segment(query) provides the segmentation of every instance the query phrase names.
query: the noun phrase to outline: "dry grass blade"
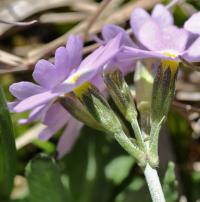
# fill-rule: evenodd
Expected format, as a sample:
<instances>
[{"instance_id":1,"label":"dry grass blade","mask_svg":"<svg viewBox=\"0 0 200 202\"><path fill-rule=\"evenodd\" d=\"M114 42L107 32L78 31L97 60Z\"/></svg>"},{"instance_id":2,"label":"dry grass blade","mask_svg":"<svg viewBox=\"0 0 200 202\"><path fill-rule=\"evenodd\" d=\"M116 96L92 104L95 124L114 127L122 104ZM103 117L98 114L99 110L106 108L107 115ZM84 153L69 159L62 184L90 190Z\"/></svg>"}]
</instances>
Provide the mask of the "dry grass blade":
<instances>
[{"instance_id":1,"label":"dry grass blade","mask_svg":"<svg viewBox=\"0 0 200 202\"><path fill-rule=\"evenodd\" d=\"M86 39L88 36L88 34L91 28L97 19L107 6L112 0L103 0L100 4L97 10L94 14L89 20L84 32L84 38Z\"/></svg>"},{"instance_id":2,"label":"dry grass blade","mask_svg":"<svg viewBox=\"0 0 200 202\"><path fill-rule=\"evenodd\" d=\"M181 101L200 101L200 92L185 92L181 91L183 92L179 92L176 94L176 98Z\"/></svg>"},{"instance_id":3,"label":"dry grass blade","mask_svg":"<svg viewBox=\"0 0 200 202\"><path fill-rule=\"evenodd\" d=\"M63 35L56 39L40 47L29 52L26 58L22 59L20 59L20 63L16 64L15 68L17 71L17 67L22 66L22 67L27 66L27 69L34 67L36 62L40 59L44 57L52 54L55 50L58 47L65 44L66 42L67 37L71 34L78 34L83 36L85 30L88 25L90 19L86 19L78 24L69 31ZM133 9L137 7L143 7L147 9L148 9L152 7L157 3L161 1L159 0L153 0L149 1L143 0L138 0L136 1L131 3L127 3L122 6L119 9L115 9L111 15L109 10L109 15L104 16L94 24L90 31L90 34L97 34L101 29L104 24L114 23L115 24L122 24L127 20L128 20L130 16ZM0 73L6 73L5 69L3 72L1 70ZM7 71L11 72L15 72L10 69ZM22 68L21 70L22 72L26 69Z\"/></svg>"},{"instance_id":4,"label":"dry grass blade","mask_svg":"<svg viewBox=\"0 0 200 202\"><path fill-rule=\"evenodd\" d=\"M7 64L11 66L17 66L23 63L23 59L19 57L9 53L2 50L0 50L0 62Z\"/></svg>"},{"instance_id":5,"label":"dry grass blade","mask_svg":"<svg viewBox=\"0 0 200 202\"><path fill-rule=\"evenodd\" d=\"M15 26L28 26L36 23L37 21L38 20L34 20L26 22L13 22L4 20L0 20L0 23L7 24Z\"/></svg>"},{"instance_id":6,"label":"dry grass blade","mask_svg":"<svg viewBox=\"0 0 200 202\"><path fill-rule=\"evenodd\" d=\"M17 150L21 149L22 148L30 143L34 140L38 138L38 134L45 128L45 126L41 124L37 124L39 125L36 125L30 129L26 132L16 139L16 146Z\"/></svg>"}]
</instances>

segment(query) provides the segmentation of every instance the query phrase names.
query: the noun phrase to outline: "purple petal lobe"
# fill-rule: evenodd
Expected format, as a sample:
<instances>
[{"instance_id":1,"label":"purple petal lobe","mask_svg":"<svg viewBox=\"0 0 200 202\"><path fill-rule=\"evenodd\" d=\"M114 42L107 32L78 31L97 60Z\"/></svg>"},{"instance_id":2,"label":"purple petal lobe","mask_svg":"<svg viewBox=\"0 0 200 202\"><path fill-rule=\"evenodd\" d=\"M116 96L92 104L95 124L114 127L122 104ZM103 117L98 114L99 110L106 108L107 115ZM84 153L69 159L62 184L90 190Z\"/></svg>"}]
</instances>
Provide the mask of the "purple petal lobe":
<instances>
[{"instance_id":1,"label":"purple petal lobe","mask_svg":"<svg viewBox=\"0 0 200 202\"><path fill-rule=\"evenodd\" d=\"M152 18L153 18L162 26L173 25L174 21L173 22L173 17L169 10L163 5L161 4L157 4L154 8L152 12L152 16L151 14Z\"/></svg>"},{"instance_id":2,"label":"purple petal lobe","mask_svg":"<svg viewBox=\"0 0 200 202\"><path fill-rule=\"evenodd\" d=\"M13 102L7 102L7 105L10 112L14 112L14 107L20 102L17 100Z\"/></svg>"},{"instance_id":3,"label":"purple petal lobe","mask_svg":"<svg viewBox=\"0 0 200 202\"><path fill-rule=\"evenodd\" d=\"M80 65L82 58L83 45L83 41L81 37L80 36L76 36L73 35L69 36L66 47L68 53L69 59L68 64L69 62L69 67L72 71L75 67L76 68Z\"/></svg>"},{"instance_id":4,"label":"purple petal lobe","mask_svg":"<svg viewBox=\"0 0 200 202\"><path fill-rule=\"evenodd\" d=\"M123 61L123 60L128 63L129 61L132 62L130 61L138 59L153 58L158 58L172 60L172 58L163 54L162 52L156 51L143 50L129 47L124 47L123 53L121 59L119 56L119 59L122 63ZM174 58L174 60L175 60L179 58Z\"/></svg>"},{"instance_id":5,"label":"purple petal lobe","mask_svg":"<svg viewBox=\"0 0 200 202\"><path fill-rule=\"evenodd\" d=\"M35 94L38 94L44 92L44 89L41 87L33 83L29 82L18 82L20 83L16 83L12 84L9 88L9 92L10 91L12 95L14 95L17 99L21 100L31 96Z\"/></svg>"},{"instance_id":6,"label":"purple petal lobe","mask_svg":"<svg viewBox=\"0 0 200 202\"><path fill-rule=\"evenodd\" d=\"M174 50L178 52L182 52L185 48L188 41L189 35L189 33L183 29L178 28L175 26L167 26L169 27L164 27L162 31L162 37L163 45L162 49Z\"/></svg>"},{"instance_id":7,"label":"purple petal lobe","mask_svg":"<svg viewBox=\"0 0 200 202\"><path fill-rule=\"evenodd\" d=\"M132 30L135 35L137 35L137 33L138 33L140 29L149 18L150 20L150 16L144 9L140 8L135 9L133 12L132 11L130 22Z\"/></svg>"},{"instance_id":8,"label":"purple petal lobe","mask_svg":"<svg viewBox=\"0 0 200 202\"><path fill-rule=\"evenodd\" d=\"M31 96L25 99L20 102L19 103L19 104L14 107L14 111L18 113L25 111L30 110L34 108L49 102L51 100L57 96L58 95L54 93L54 94L48 91L43 93L42 93Z\"/></svg>"},{"instance_id":9,"label":"purple petal lobe","mask_svg":"<svg viewBox=\"0 0 200 202\"><path fill-rule=\"evenodd\" d=\"M137 34L137 37L140 43L147 48L151 50L162 50L163 45L161 44L163 43L162 38L162 32L161 28L158 23L157 23L153 20L147 20L140 28L140 29Z\"/></svg>"},{"instance_id":10,"label":"purple petal lobe","mask_svg":"<svg viewBox=\"0 0 200 202\"><path fill-rule=\"evenodd\" d=\"M61 119L68 120L70 116L68 112L58 103L55 103L52 105L51 106L47 112L43 122L44 124L49 126L50 127L55 124L57 124L55 123L61 120Z\"/></svg>"},{"instance_id":11,"label":"purple petal lobe","mask_svg":"<svg viewBox=\"0 0 200 202\"><path fill-rule=\"evenodd\" d=\"M59 79L60 82L64 80L68 75L70 73L69 58L67 49L64 47L60 47L56 50L55 55L55 62L56 74L58 75L54 75L60 78Z\"/></svg>"},{"instance_id":12,"label":"purple petal lobe","mask_svg":"<svg viewBox=\"0 0 200 202\"><path fill-rule=\"evenodd\" d=\"M189 35L188 32L183 29L180 29L172 25L172 26L161 27L159 24L151 20L148 20L142 27L139 32L138 35L138 39L142 44L143 45L150 50L161 51L169 51L180 52L184 50L188 40Z\"/></svg>"},{"instance_id":13,"label":"purple petal lobe","mask_svg":"<svg viewBox=\"0 0 200 202\"><path fill-rule=\"evenodd\" d=\"M68 124L60 139L59 140L57 147L58 154L58 158L62 158L65 154L69 152L73 146L76 140L79 136L80 132L81 129L83 124L80 122L72 118L68 121Z\"/></svg>"},{"instance_id":14,"label":"purple petal lobe","mask_svg":"<svg viewBox=\"0 0 200 202\"><path fill-rule=\"evenodd\" d=\"M38 61L35 67L35 69L33 73L33 77L35 81L43 87L47 89L51 89L57 85L60 81L60 79L61 78L57 77L57 70L54 65L47 61L42 59Z\"/></svg>"},{"instance_id":15,"label":"purple petal lobe","mask_svg":"<svg viewBox=\"0 0 200 202\"><path fill-rule=\"evenodd\" d=\"M51 108L47 111L46 116L44 120L44 124L48 126L39 134L39 138L43 140L46 140L50 138L57 132L66 124L69 119L70 115L68 113L59 103L56 103L52 105Z\"/></svg>"},{"instance_id":16,"label":"purple petal lobe","mask_svg":"<svg viewBox=\"0 0 200 202\"><path fill-rule=\"evenodd\" d=\"M190 62L199 62L200 60L200 37L198 38L197 38L195 42L185 51L182 55L183 58Z\"/></svg>"},{"instance_id":17,"label":"purple petal lobe","mask_svg":"<svg viewBox=\"0 0 200 202\"><path fill-rule=\"evenodd\" d=\"M28 118L26 119L20 119L19 122L21 124L25 124L30 123L37 120L42 120L45 115L45 114L50 106L50 104L46 105L42 105L37 107L31 111Z\"/></svg>"},{"instance_id":18,"label":"purple petal lobe","mask_svg":"<svg viewBox=\"0 0 200 202\"><path fill-rule=\"evenodd\" d=\"M194 14L185 22L184 26L184 30L185 29L191 32L196 34L200 34L200 12L198 12Z\"/></svg>"},{"instance_id":19,"label":"purple petal lobe","mask_svg":"<svg viewBox=\"0 0 200 202\"><path fill-rule=\"evenodd\" d=\"M115 37L120 33L122 34L122 38L121 43L128 46L136 47L136 43L135 45L132 40L126 32L125 30L118 26L114 25L105 25L102 30L102 35L104 40L107 42L114 38Z\"/></svg>"}]
</instances>

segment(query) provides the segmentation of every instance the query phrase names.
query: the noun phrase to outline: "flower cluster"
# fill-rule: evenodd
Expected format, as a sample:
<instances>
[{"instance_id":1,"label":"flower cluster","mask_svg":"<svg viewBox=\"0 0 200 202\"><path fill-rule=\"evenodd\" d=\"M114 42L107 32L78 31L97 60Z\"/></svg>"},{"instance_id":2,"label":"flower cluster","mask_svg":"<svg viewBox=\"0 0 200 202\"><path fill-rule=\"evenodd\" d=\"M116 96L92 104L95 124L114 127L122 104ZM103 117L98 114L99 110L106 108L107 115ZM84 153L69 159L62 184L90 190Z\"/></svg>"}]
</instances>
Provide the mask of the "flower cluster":
<instances>
[{"instance_id":1,"label":"flower cluster","mask_svg":"<svg viewBox=\"0 0 200 202\"><path fill-rule=\"evenodd\" d=\"M16 97L16 101L9 103L9 107L12 112L20 113L26 111L31 111L27 119L21 119L19 123L27 123L40 120L46 127L39 135L40 138L46 140L50 138L61 129L65 127L64 131L58 143L58 153L60 157L70 150L73 144L76 139L83 124L79 120L75 119L58 100L72 94L78 95L89 88L88 82L92 84L102 92L106 89L102 77L119 68L124 75L134 70L135 62L139 59L153 58L160 61L164 70L164 75L168 75L165 70L170 69L171 75L175 75L180 62L184 61L191 62L200 62L200 26L196 23L200 21L200 13L195 14L185 23L183 28L179 28L174 25L172 13L164 6L158 3L153 10L151 15L141 8L135 9L131 15L130 24L132 31L133 38L121 27L114 25L105 25L102 30L102 40L99 40L101 46L84 59L82 59L83 45L83 40L78 36L69 36L66 47L59 47L55 53L54 65L46 60L39 60L36 65L33 74L33 78L37 84L30 82L21 82L10 85L10 92ZM90 116L86 112L86 116L93 121Z\"/></svg>"}]
</instances>

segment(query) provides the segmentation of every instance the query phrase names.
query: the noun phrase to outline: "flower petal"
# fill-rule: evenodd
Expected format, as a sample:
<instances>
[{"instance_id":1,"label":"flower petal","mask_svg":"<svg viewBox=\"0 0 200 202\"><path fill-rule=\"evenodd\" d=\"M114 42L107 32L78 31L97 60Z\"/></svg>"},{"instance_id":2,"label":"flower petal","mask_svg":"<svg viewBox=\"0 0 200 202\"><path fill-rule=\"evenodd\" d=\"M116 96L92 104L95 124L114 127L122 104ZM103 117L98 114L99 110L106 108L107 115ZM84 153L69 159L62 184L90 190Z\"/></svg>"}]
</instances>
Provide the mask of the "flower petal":
<instances>
[{"instance_id":1,"label":"flower petal","mask_svg":"<svg viewBox=\"0 0 200 202\"><path fill-rule=\"evenodd\" d=\"M64 47L60 47L56 50L55 55L55 63L56 73L59 78L60 82L64 80L67 77L71 70L69 64L69 58L67 49Z\"/></svg>"},{"instance_id":2,"label":"flower petal","mask_svg":"<svg viewBox=\"0 0 200 202\"><path fill-rule=\"evenodd\" d=\"M68 121L70 116L66 110L58 103L56 103L51 106L51 107L47 112L44 120L44 124L48 126L39 134L39 138L43 140L46 140L50 138L64 126Z\"/></svg>"},{"instance_id":3,"label":"flower petal","mask_svg":"<svg viewBox=\"0 0 200 202\"><path fill-rule=\"evenodd\" d=\"M169 10L163 5L161 4L157 4L154 8L151 15L153 19L154 19L162 26L173 25L174 22L173 17Z\"/></svg>"},{"instance_id":4,"label":"flower petal","mask_svg":"<svg viewBox=\"0 0 200 202\"><path fill-rule=\"evenodd\" d=\"M189 37L189 33L183 29L178 28L172 25L170 26L161 27L159 24L152 20L148 20L141 28L140 31L137 36L140 43L144 46L150 50L159 51L168 51L177 52L177 54L185 49Z\"/></svg>"},{"instance_id":5,"label":"flower petal","mask_svg":"<svg viewBox=\"0 0 200 202\"><path fill-rule=\"evenodd\" d=\"M182 54L182 57L186 60L190 62L199 62L200 60L200 37L198 38L197 38L195 42Z\"/></svg>"},{"instance_id":6,"label":"flower petal","mask_svg":"<svg viewBox=\"0 0 200 202\"><path fill-rule=\"evenodd\" d=\"M102 30L102 35L104 40L107 42L114 38L115 37L120 33L122 34L122 38L121 43L128 46L137 47L137 46L132 40L128 34L125 30L118 26L114 25L110 24L112 25L105 25Z\"/></svg>"},{"instance_id":7,"label":"flower petal","mask_svg":"<svg viewBox=\"0 0 200 202\"><path fill-rule=\"evenodd\" d=\"M57 94L56 93L52 93L48 91L43 93L42 93L31 96L23 100L17 104L14 108L14 112L19 113L25 111L30 110L34 108L47 103L51 100L57 96Z\"/></svg>"},{"instance_id":8,"label":"flower petal","mask_svg":"<svg viewBox=\"0 0 200 202\"><path fill-rule=\"evenodd\" d=\"M48 110L45 117L43 122L44 124L49 126L50 127L60 120L63 119L68 120L70 116L68 112L62 107L62 105L56 102L57 103L52 104L50 108Z\"/></svg>"},{"instance_id":9,"label":"flower petal","mask_svg":"<svg viewBox=\"0 0 200 202\"><path fill-rule=\"evenodd\" d=\"M194 14L185 22L184 26L184 30L185 28L186 30L196 34L200 34L200 12L198 12Z\"/></svg>"},{"instance_id":10,"label":"flower petal","mask_svg":"<svg viewBox=\"0 0 200 202\"><path fill-rule=\"evenodd\" d=\"M83 41L81 37L80 36L70 35L67 42L66 48L68 52L69 60L69 62L68 60L70 70L74 70L73 69L78 67L80 65L82 58L83 45Z\"/></svg>"},{"instance_id":11,"label":"flower petal","mask_svg":"<svg viewBox=\"0 0 200 202\"><path fill-rule=\"evenodd\" d=\"M163 49L173 50L177 52L183 52L181 51L185 50L187 42L188 42L189 34L188 32L183 29L178 28L175 26L167 26L162 29L162 45L163 45L162 49Z\"/></svg>"},{"instance_id":12,"label":"flower petal","mask_svg":"<svg viewBox=\"0 0 200 202\"><path fill-rule=\"evenodd\" d=\"M55 92L65 93L69 92L74 88L82 84L87 81L89 81L98 73L102 70L104 65L110 60L119 52L120 48L121 38L121 34L118 34L115 38L109 41L105 46L101 46L90 55L84 59L77 70L78 71L73 72L63 83L56 88L55 87Z\"/></svg>"},{"instance_id":13,"label":"flower petal","mask_svg":"<svg viewBox=\"0 0 200 202\"><path fill-rule=\"evenodd\" d=\"M68 124L60 139L59 140L57 147L58 154L58 158L62 158L64 155L70 151L78 137L79 137L80 131L83 125L82 123L72 118L68 121Z\"/></svg>"},{"instance_id":14,"label":"flower petal","mask_svg":"<svg viewBox=\"0 0 200 202\"><path fill-rule=\"evenodd\" d=\"M35 94L38 94L44 92L44 89L38 85L35 84L30 82L18 82L13 84L9 87L9 91L10 91L12 95L14 95L17 99L22 100Z\"/></svg>"},{"instance_id":15,"label":"flower petal","mask_svg":"<svg viewBox=\"0 0 200 202\"><path fill-rule=\"evenodd\" d=\"M48 105L42 105L37 107L31 111L28 118L26 119L20 119L19 122L21 124L25 124L33 122L33 121L42 120L50 106L50 102Z\"/></svg>"},{"instance_id":16,"label":"flower petal","mask_svg":"<svg viewBox=\"0 0 200 202\"><path fill-rule=\"evenodd\" d=\"M136 10L135 8L131 15L130 23L132 30L135 35L137 35L137 34L142 26L143 26L146 21L146 20L150 19L150 16L144 9L140 8L136 8Z\"/></svg>"},{"instance_id":17,"label":"flower petal","mask_svg":"<svg viewBox=\"0 0 200 202\"><path fill-rule=\"evenodd\" d=\"M43 87L50 90L51 89L57 85L60 81L60 79L57 75L57 70L54 65L47 61L42 59L38 61L35 67L35 69L33 73L33 77L35 81Z\"/></svg>"},{"instance_id":18,"label":"flower petal","mask_svg":"<svg viewBox=\"0 0 200 202\"><path fill-rule=\"evenodd\" d=\"M124 47L123 52L121 56L120 58L119 56L119 60L122 62L124 61L128 63L129 60L133 60L149 58L155 58L168 59L172 60L172 58L163 54L162 52L156 51L152 51L139 49L128 47ZM174 58L174 60L175 60L179 58Z\"/></svg>"},{"instance_id":19,"label":"flower petal","mask_svg":"<svg viewBox=\"0 0 200 202\"><path fill-rule=\"evenodd\" d=\"M162 30L158 23L151 19L149 19L141 26L139 31L138 31L137 35L136 35L139 42L144 46L150 50L162 50L163 46L162 44L163 42Z\"/></svg>"},{"instance_id":20,"label":"flower petal","mask_svg":"<svg viewBox=\"0 0 200 202\"><path fill-rule=\"evenodd\" d=\"M10 112L14 112L14 107L20 102L17 100L12 102L7 102L7 105Z\"/></svg>"}]
</instances>

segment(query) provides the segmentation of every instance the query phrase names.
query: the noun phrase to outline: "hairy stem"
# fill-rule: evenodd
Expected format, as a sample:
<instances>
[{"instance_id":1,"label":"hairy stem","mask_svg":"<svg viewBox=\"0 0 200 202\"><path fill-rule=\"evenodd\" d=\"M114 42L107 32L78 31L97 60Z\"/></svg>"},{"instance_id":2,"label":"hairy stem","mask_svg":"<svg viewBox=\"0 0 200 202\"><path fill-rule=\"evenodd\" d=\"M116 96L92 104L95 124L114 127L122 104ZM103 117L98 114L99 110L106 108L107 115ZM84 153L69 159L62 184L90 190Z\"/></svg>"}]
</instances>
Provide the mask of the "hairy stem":
<instances>
[{"instance_id":1,"label":"hairy stem","mask_svg":"<svg viewBox=\"0 0 200 202\"><path fill-rule=\"evenodd\" d=\"M153 165L157 166L159 160L157 159L159 159L158 154L158 150L159 136L160 130L163 122L165 118L165 116L164 116L159 123L155 122L152 124L150 134L150 143L149 148L150 146L149 151L150 149L149 154L152 162L152 166Z\"/></svg>"},{"instance_id":2,"label":"hairy stem","mask_svg":"<svg viewBox=\"0 0 200 202\"><path fill-rule=\"evenodd\" d=\"M135 120L131 122L132 127L134 131L135 136L138 144L139 148L145 151L146 149L146 148L143 136L142 135L139 125L137 121L138 120Z\"/></svg>"},{"instance_id":3,"label":"hairy stem","mask_svg":"<svg viewBox=\"0 0 200 202\"><path fill-rule=\"evenodd\" d=\"M145 166L146 162L146 160L145 153L139 149L136 145L131 142L131 141L126 135L123 131L121 131L119 132L114 134L114 136L118 143L122 146L125 151L126 151L137 160L140 165L141 166Z\"/></svg>"},{"instance_id":4,"label":"hairy stem","mask_svg":"<svg viewBox=\"0 0 200 202\"><path fill-rule=\"evenodd\" d=\"M163 192L158 175L156 169L152 168L149 164L147 164L144 170L144 174L148 185L151 196L153 202L166 202L165 199Z\"/></svg>"}]
</instances>

